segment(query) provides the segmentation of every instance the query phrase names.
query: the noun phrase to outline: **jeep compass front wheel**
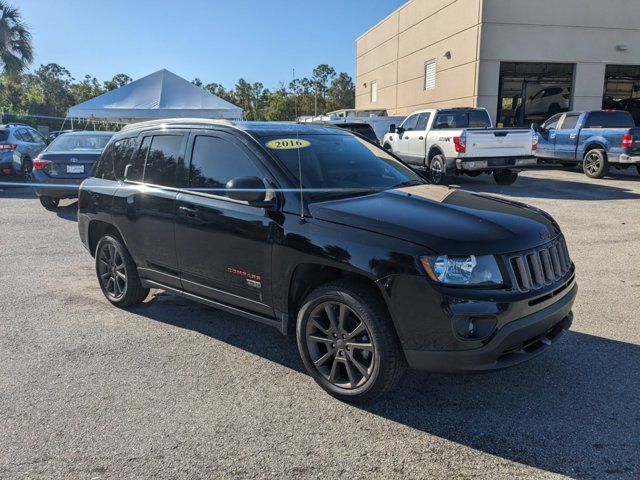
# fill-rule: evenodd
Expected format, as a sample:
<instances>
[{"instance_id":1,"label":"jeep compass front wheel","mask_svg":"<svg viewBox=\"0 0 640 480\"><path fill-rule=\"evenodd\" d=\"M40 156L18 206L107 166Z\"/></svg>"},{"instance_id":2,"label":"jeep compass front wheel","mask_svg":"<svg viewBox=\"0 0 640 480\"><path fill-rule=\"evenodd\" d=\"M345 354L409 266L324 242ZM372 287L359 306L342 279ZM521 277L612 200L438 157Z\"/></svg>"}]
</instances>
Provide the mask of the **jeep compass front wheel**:
<instances>
[{"instance_id":1,"label":"jeep compass front wheel","mask_svg":"<svg viewBox=\"0 0 640 480\"><path fill-rule=\"evenodd\" d=\"M369 401L391 390L396 384L404 370L405 360L386 308L376 291L358 283L336 282L318 288L306 298L297 319L297 341L299 350L306 368L315 381L331 395L342 400L353 402Z\"/></svg>"},{"instance_id":2,"label":"jeep compass front wheel","mask_svg":"<svg viewBox=\"0 0 640 480\"><path fill-rule=\"evenodd\" d=\"M139 278L136 266L127 249L119 238L109 235L104 235L97 244L95 257L96 263L96 272L103 294L114 306L125 307L140 303L148 296L149 289L143 287Z\"/></svg>"}]
</instances>

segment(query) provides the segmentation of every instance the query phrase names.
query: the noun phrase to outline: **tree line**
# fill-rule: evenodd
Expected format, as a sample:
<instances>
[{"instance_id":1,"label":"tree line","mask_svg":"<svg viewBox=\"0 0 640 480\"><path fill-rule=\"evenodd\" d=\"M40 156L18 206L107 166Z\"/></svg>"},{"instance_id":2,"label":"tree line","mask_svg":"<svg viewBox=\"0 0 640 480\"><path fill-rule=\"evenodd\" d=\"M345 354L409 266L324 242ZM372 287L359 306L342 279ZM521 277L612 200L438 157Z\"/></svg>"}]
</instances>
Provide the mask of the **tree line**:
<instances>
[{"instance_id":1,"label":"tree line","mask_svg":"<svg viewBox=\"0 0 640 480\"><path fill-rule=\"evenodd\" d=\"M355 99L355 87L351 76L344 72L336 73L334 68L326 64L322 64L314 68L310 77L296 78L287 83L281 82L277 89L268 90L261 82L250 83L241 78L231 90L217 83L204 84L198 77L191 82L221 98L241 107L247 120L268 120L273 121L292 120L299 116L319 115L326 112L354 107Z\"/></svg>"},{"instance_id":2,"label":"tree line","mask_svg":"<svg viewBox=\"0 0 640 480\"><path fill-rule=\"evenodd\" d=\"M312 115L345 108L354 108L354 85L351 77L345 72L337 74L332 67L322 64L314 69L310 78L304 77L280 84L278 88L271 90L267 88L260 82L251 83L241 78L232 89L228 89L217 83L205 83L196 78L192 83L242 108L247 120L292 120L301 115ZM80 80L75 80L67 69L55 63L40 66L34 73L5 73L0 78L0 107L4 112L46 116L65 117L67 110L72 106L124 85L132 81L131 77L122 73L102 82L89 74Z\"/></svg>"}]
</instances>

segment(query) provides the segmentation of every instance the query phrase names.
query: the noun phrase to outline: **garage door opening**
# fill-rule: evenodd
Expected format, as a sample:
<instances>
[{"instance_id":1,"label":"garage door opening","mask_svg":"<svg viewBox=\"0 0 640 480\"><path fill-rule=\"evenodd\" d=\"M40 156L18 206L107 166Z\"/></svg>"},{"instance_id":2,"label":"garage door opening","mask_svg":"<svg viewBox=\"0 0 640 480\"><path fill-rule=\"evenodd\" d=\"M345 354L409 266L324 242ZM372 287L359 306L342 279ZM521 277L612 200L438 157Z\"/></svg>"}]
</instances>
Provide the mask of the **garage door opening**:
<instances>
[{"instance_id":1,"label":"garage door opening","mask_svg":"<svg viewBox=\"0 0 640 480\"><path fill-rule=\"evenodd\" d=\"M533 122L542 123L548 118L560 112L568 111L571 107L574 64L515 62L500 62L499 93L497 114L498 124L505 127L516 126L523 126L527 127Z\"/></svg>"},{"instance_id":2,"label":"garage door opening","mask_svg":"<svg viewBox=\"0 0 640 480\"><path fill-rule=\"evenodd\" d=\"M606 65L605 77L604 94L602 108L607 109L617 109L629 111L633 117L636 125L640 125L640 66L628 65Z\"/></svg>"}]
</instances>

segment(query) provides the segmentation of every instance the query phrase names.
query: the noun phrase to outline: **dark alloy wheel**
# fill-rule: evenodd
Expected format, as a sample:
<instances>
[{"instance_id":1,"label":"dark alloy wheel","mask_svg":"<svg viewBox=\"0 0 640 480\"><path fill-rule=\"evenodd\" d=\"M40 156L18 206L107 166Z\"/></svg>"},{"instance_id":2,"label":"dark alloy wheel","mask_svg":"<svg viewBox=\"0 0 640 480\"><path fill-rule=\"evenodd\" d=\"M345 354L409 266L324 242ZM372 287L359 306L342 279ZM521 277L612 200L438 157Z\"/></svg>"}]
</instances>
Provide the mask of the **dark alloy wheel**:
<instances>
[{"instance_id":1,"label":"dark alloy wheel","mask_svg":"<svg viewBox=\"0 0 640 480\"><path fill-rule=\"evenodd\" d=\"M22 164L22 178L24 182L29 183L32 181L32 170L33 166L31 160L28 158L24 158Z\"/></svg>"},{"instance_id":2,"label":"dark alloy wheel","mask_svg":"<svg viewBox=\"0 0 640 480\"><path fill-rule=\"evenodd\" d=\"M602 178L608 173L609 167L605 152L600 149L594 149L587 152L584 157L583 164L583 171L588 177L597 179Z\"/></svg>"},{"instance_id":3,"label":"dark alloy wheel","mask_svg":"<svg viewBox=\"0 0 640 480\"><path fill-rule=\"evenodd\" d=\"M59 204L60 199L46 196L40 196L39 199L40 202L43 207L48 210L53 210L57 208Z\"/></svg>"},{"instance_id":4,"label":"dark alloy wheel","mask_svg":"<svg viewBox=\"0 0 640 480\"><path fill-rule=\"evenodd\" d=\"M353 389L363 385L370 377L374 368L375 348L371 340L371 335L367 327L354 311L349 308L346 304L333 301L329 301L317 305L311 313L311 321L307 323L305 336L310 357L316 369L332 384L345 389Z\"/></svg>"},{"instance_id":5,"label":"dark alloy wheel","mask_svg":"<svg viewBox=\"0 0 640 480\"><path fill-rule=\"evenodd\" d=\"M432 182L437 185L443 185L446 181L445 160L442 155L435 155L431 160L429 167L430 178Z\"/></svg>"},{"instance_id":6,"label":"dark alloy wheel","mask_svg":"<svg viewBox=\"0 0 640 480\"><path fill-rule=\"evenodd\" d=\"M102 290L107 299L113 304L120 307L124 307L142 302L149 293L149 289L143 287L138 276L136 265L121 240L114 236L106 235L100 239L96 248L96 273Z\"/></svg>"},{"instance_id":7,"label":"dark alloy wheel","mask_svg":"<svg viewBox=\"0 0 640 480\"><path fill-rule=\"evenodd\" d=\"M385 305L375 288L355 282L339 281L319 287L308 295L298 315L296 330L298 347L307 371L321 387L334 397L351 402L364 402L372 400L392 389L397 383L405 367L405 360L394 328Z\"/></svg>"}]
</instances>

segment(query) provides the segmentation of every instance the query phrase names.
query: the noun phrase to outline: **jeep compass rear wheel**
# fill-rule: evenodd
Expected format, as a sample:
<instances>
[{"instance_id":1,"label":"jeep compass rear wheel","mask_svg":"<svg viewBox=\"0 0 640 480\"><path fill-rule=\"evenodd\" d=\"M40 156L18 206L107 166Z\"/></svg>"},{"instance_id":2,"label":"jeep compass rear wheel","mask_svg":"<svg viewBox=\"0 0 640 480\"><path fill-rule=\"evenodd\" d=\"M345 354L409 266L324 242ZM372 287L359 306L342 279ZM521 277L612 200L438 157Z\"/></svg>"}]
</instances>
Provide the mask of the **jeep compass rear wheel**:
<instances>
[{"instance_id":1,"label":"jeep compass rear wheel","mask_svg":"<svg viewBox=\"0 0 640 480\"><path fill-rule=\"evenodd\" d=\"M143 287L140 281L135 263L121 240L111 235L106 235L100 239L96 248L96 273L103 293L112 304L119 307L125 307L140 303L148 296L149 289Z\"/></svg>"},{"instance_id":2,"label":"jeep compass rear wheel","mask_svg":"<svg viewBox=\"0 0 640 480\"><path fill-rule=\"evenodd\" d=\"M401 375L405 364L398 340L385 307L375 291L356 283L338 282L318 288L308 296L298 316L297 327L297 342L305 366L315 381L331 395L342 400L353 402L367 402L394 388Z\"/></svg>"}]
</instances>

